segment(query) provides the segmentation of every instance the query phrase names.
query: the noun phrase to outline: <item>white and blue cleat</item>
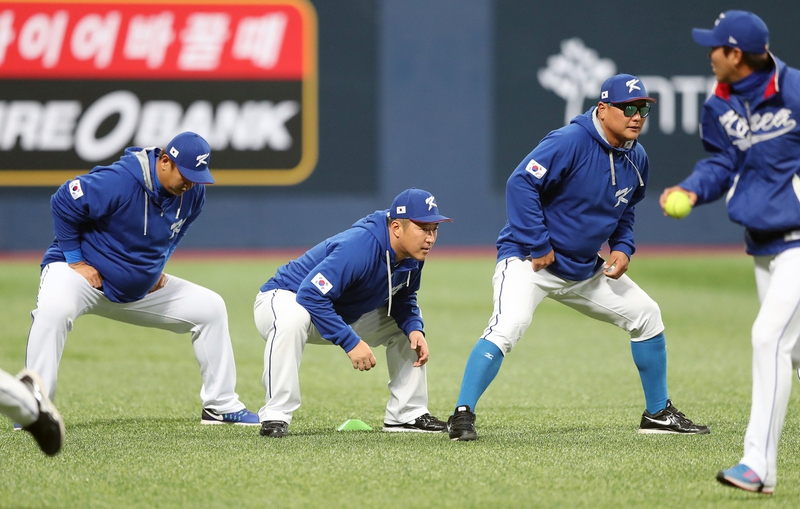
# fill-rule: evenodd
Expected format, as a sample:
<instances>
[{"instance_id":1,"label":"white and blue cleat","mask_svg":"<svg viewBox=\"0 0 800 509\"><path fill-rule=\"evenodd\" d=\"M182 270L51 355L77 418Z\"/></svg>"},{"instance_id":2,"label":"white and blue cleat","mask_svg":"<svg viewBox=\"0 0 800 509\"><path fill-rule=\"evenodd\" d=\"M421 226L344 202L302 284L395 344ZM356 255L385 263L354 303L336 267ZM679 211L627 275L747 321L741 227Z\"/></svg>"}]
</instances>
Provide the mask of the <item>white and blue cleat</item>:
<instances>
[{"instance_id":1,"label":"white and blue cleat","mask_svg":"<svg viewBox=\"0 0 800 509\"><path fill-rule=\"evenodd\" d=\"M245 408L240 411L220 414L208 408L204 408L201 415L201 424L219 425L222 424L231 424L245 426L260 426L261 423L257 414L251 412Z\"/></svg>"},{"instance_id":2,"label":"white and blue cleat","mask_svg":"<svg viewBox=\"0 0 800 509\"><path fill-rule=\"evenodd\" d=\"M772 494L776 486L768 486L764 484L760 478L751 468L744 464L739 464L726 470L719 471L716 478L720 483L747 491L765 494Z\"/></svg>"}]
</instances>

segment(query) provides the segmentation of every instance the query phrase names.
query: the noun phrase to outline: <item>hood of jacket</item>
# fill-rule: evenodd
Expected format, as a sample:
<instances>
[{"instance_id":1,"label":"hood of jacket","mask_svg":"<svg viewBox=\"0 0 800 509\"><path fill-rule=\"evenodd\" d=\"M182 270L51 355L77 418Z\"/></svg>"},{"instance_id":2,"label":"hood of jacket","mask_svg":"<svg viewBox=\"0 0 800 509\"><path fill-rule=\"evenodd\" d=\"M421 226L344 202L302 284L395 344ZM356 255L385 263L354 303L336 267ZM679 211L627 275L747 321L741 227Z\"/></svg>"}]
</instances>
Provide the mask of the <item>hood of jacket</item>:
<instances>
[{"instance_id":1,"label":"hood of jacket","mask_svg":"<svg viewBox=\"0 0 800 509\"><path fill-rule=\"evenodd\" d=\"M138 147L128 147L121 158L108 167L129 173L145 190L148 196L158 197L158 187L156 182L155 169L155 165L157 158L160 154L161 150L156 147L150 147L146 148ZM97 167L91 171L104 168L105 167Z\"/></svg>"}]
</instances>

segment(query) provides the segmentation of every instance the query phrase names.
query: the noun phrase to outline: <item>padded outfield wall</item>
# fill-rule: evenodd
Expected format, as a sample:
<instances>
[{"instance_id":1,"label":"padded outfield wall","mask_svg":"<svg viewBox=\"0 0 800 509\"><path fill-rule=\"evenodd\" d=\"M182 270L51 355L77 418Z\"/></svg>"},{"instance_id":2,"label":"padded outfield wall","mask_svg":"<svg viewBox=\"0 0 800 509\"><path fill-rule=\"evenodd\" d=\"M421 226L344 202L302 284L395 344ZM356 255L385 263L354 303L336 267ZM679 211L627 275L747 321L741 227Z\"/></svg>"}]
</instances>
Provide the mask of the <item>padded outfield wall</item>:
<instances>
[{"instance_id":1,"label":"padded outfield wall","mask_svg":"<svg viewBox=\"0 0 800 509\"><path fill-rule=\"evenodd\" d=\"M677 182L704 156L697 131L700 108L712 82L706 50L693 44L692 26L709 27L720 11L734 7L756 11L771 28L771 50L792 66L800 66L800 46L795 43L800 11L794 1L287 0L241 2L246 8L231 7L234 2L205 2L205 12L216 9L232 22L218 67L204 74L197 55L193 61L171 52L178 43L188 44L193 33L178 30L159 63L131 45L123 30L135 15L125 2L91 3L97 14L75 11L76 2L64 2L69 19L60 53L41 42L43 19L58 29L59 2L0 2L0 251L43 251L52 238L49 197L66 175L115 159L101 151L158 138L158 125L196 126L216 140L211 169L224 170L221 185L210 186L206 209L184 241L184 246L205 249L305 248L378 208L386 208L395 194L413 185L433 192L443 212L457 221L443 228L439 243L459 246L491 245L505 220L503 183L518 162L550 130L593 105L601 79L616 72L636 73L659 100L640 139L652 159L648 198L637 207L636 240L641 244L740 244L742 230L728 222L722 204L700 207L683 221L662 218L656 199L663 187ZM283 49L293 53L265 54L237 29L258 22L285 37ZM153 17L172 11L176 24L195 15L196 2L163 2L154 8ZM102 52L109 47L92 33L112 34L111 27L121 27L116 54ZM134 74L125 58L138 58L150 71ZM53 7L44 17L18 9L34 6ZM173 62L195 62L194 70L167 67ZM46 124L60 113L74 123ZM267 131L248 130L248 118ZM157 115L172 112L172 124Z\"/></svg>"}]
</instances>

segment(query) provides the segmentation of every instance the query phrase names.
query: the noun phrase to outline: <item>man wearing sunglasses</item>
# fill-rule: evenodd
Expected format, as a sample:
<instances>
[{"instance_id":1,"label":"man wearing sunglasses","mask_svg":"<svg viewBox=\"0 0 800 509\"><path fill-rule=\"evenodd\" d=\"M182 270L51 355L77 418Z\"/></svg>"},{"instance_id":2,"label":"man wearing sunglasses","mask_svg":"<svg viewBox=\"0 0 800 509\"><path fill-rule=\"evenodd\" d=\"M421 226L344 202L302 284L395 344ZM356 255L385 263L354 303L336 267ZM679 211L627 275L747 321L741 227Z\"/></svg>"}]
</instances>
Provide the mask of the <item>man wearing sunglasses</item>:
<instances>
[{"instance_id":1,"label":"man wearing sunglasses","mask_svg":"<svg viewBox=\"0 0 800 509\"><path fill-rule=\"evenodd\" d=\"M620 74L605 80L596 106L573 119L570 124L548 134L511 174L506 189L508 221L497 239L498 254L494 277L494 311L487 327L468 358L454 415L447 420L450 440L465 441L477 439L474 410L478 400L497 374L504 358L523 336L539 303L547 296L597 320L615 325L629 334L634 362L638 368L645 398L645 406L638 432L645 434L708 434L710 428L694 423L674 407L668 397L664 327L658 305L624 273L635 250L633 231L635 205L644 198L650 165L644 149L637 141L655 99L649 97L641 80L629 74ZM605 242L611 248L606 260L597 255Z\"/></svg>"},{"instance_id":2,"label":"man wearing sunglasses","mask_svg":"<svg viewBox=\"0 0 800 509\"><path fill-rule=\"evenodd\" d=\"M744 454L737 465L717 473L717 480L726 485L763 494L773 494L777 480L777 451L792 388L793 369L800 368L800 199L800 127L797 115L800 110L800 71L788 66L769 51L769 31L764 21L752 12L732 10L720 14L711 29L693 28L693 41L707 48L712 70L718 82L703 106L701 120L701 138L708 157L697 162L691 174L676 186L665 189L659 200L663 208L667 195L675 191L687 194L692 205L710 203L724 196L730 220L745 227L746 252L754 258L756 284L760 307L751 331L752 351L752 396L750 418L744 441Z\"/></svg>"}]
</instances>

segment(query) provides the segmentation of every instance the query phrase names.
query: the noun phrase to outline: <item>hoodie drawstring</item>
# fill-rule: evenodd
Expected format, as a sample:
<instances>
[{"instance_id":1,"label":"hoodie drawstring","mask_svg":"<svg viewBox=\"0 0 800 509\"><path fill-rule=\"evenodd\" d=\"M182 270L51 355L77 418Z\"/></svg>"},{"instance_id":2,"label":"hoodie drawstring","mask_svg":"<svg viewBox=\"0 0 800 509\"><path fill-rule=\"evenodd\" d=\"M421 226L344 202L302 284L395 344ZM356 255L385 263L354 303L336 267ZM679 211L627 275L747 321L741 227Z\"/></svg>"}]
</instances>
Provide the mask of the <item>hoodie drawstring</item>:
<instances>
[{"instance_id":1,"label":"hoodie drawstring","mask_svg":"<svg viewBox=\"0 0 800 509\"><path fill-rule=\"evenodd\" d=\"M610 164L612 183L612 185L616 186L615 170L615 166L613 158L613 151L608 151L609 158Z\"/></svg>"},{"instance_id":2,"label":"hoodie drawstring","mask_svg":"<svg viewBox=\"0 0 800 509\"><path fill-rule=\"evenodd\" d=\"M144 191L144 196L145 200L144 205L145 205L144 210L144 236L148 235L147 234L148 218L148 211L149 199L146 191Z\"/></svg>"},{"instance_id":3,"label":"hoodie drawstring","mask_svg":"<svg viewBox=\"0 0 800 509\"><path fill-rule=\"evenodd\" d=\"M613 151L608 151L610 166L611 173L612 185L616 186L615 166L614 162ZM639 183L640 186L644 186L644 183L638 168L628 155L627 153L623 155L630 163L636 171Z\"/></svg>"},{"instance_id":4,"label":"hoodie drawstring","mask_svg":"<svg viewBox=\"0 0 800 509\"><path fill-rule=\"evenodd\" d=\"M388 311L387 316L391 316L392 296L392 285L391 270L391 266L389 250L387 249L385 253L386 255L387 270L388 288L388 294L389 292L388 301Z\"/></svg>"},{"instance_id":5,"label":"hoodie drawstring","mask_svg":"<svg viewBox=\"0 0 800 509\"><path fill-rule=\"evenodd\" d=\"M625 158L629 161L636 171L639 182L639 185L643 187L644 183L640 173L637 166L635 164L628 156L628 154L625 154Z\"/></svg>"},{"instance_id":6,"label":"hoodie drawstring","mask_svg":"<svg viewBox=\"0 0 800 509\"><path fill-rule=\"evenodd\" d=\"M390 255L388 250L386 250L387 275L388 283L388 309L387 316L391 316L391 311L393 294L392 281L392 276L390 266ZM410 282L412 271L408 271L408 274L406 283L406 287L410 289Z\"/></svg>"}]
</instances>

